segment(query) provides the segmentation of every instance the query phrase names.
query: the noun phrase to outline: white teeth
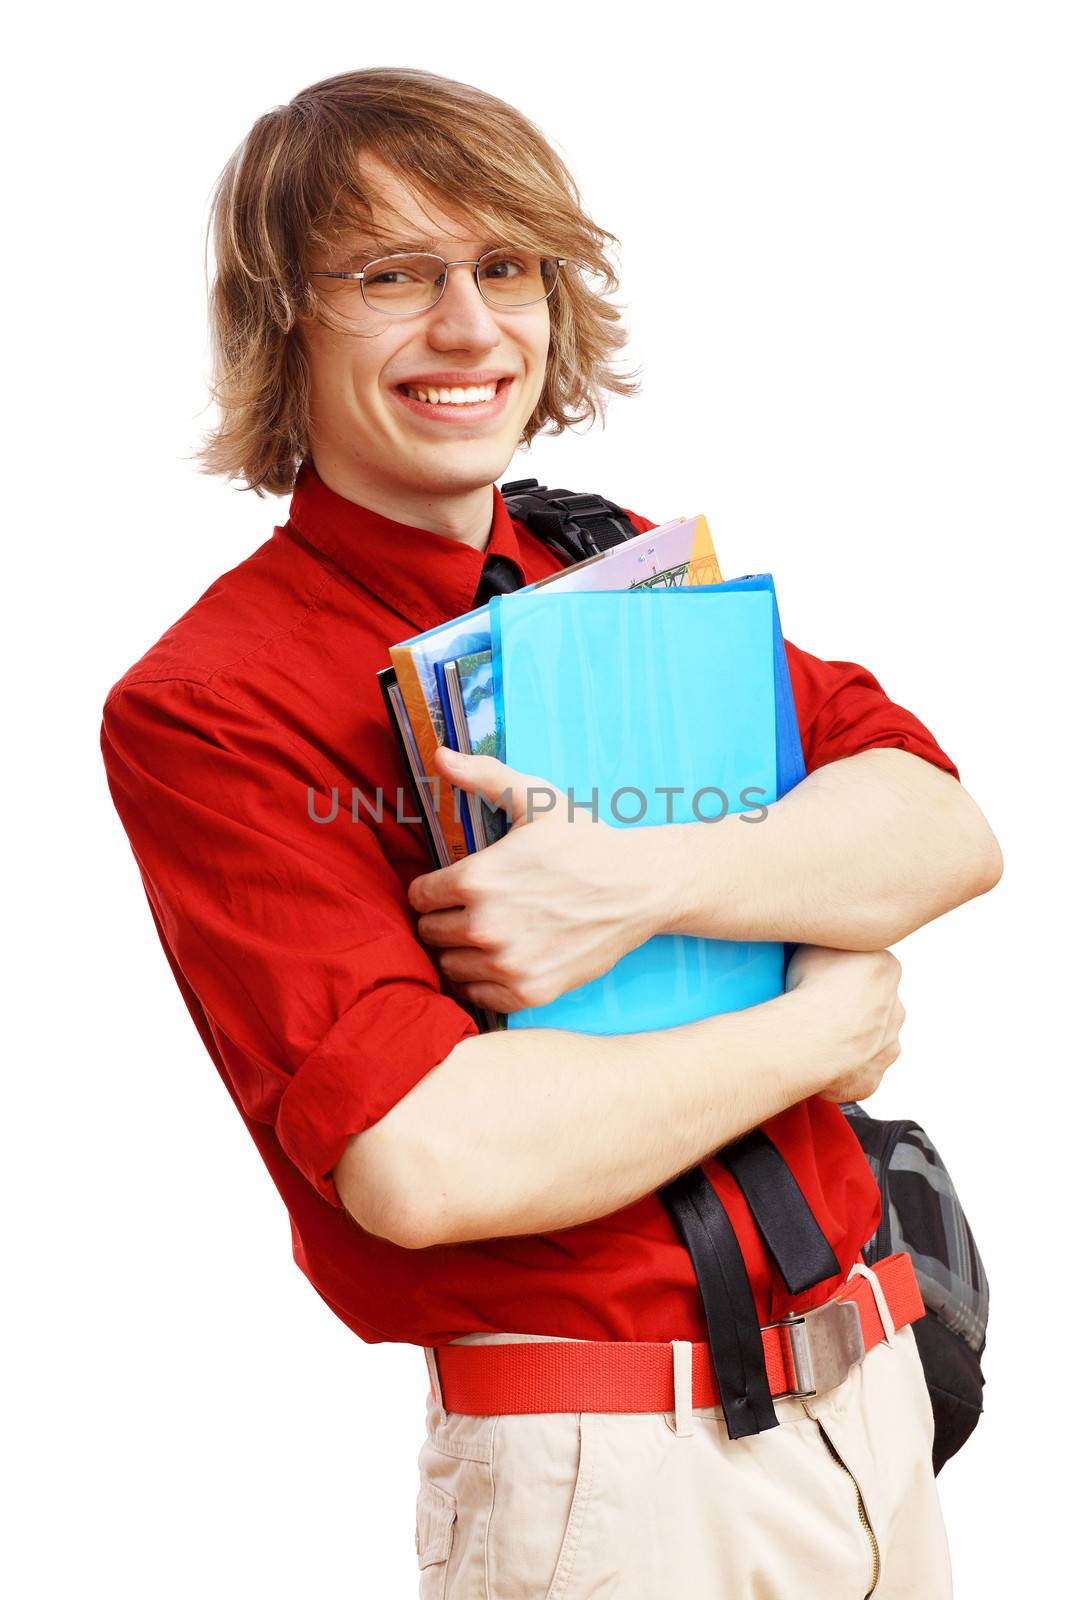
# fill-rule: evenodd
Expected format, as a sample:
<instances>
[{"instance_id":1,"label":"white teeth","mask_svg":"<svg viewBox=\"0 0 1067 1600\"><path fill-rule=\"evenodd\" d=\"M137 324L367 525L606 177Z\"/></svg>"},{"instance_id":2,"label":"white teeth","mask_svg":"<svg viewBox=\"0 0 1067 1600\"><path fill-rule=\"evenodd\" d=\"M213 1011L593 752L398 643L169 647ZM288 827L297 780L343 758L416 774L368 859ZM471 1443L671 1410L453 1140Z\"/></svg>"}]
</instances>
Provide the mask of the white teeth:
<instances>
[{"instance_id":1,"label":"white teeth","mask_svg":"<svg viewBox=\"0 0 1067 1600\"><path fill-rule=\"evenodd\" d=\"M490 384L460 388L427 388L405 385L405 391L421 401L436 404L471 404L486 401L493 398L498 385L494 382Z\"/></svg>"}]
</instances>

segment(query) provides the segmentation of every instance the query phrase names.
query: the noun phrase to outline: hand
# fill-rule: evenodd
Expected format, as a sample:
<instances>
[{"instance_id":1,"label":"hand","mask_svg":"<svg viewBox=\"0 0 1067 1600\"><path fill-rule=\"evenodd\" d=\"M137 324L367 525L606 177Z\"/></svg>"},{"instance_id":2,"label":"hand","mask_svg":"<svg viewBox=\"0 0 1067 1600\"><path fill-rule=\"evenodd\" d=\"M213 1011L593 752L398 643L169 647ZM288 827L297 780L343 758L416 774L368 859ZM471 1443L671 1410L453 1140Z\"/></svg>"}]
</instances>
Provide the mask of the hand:
<instances>
[{"instance_id":1,"label":"hand","mask_svg":"<svg viewBox=\"0 0 1067 1600\"><path fill-rule=\"evenodd\" d=\"M658 879L643 841L623 838L624 830L594 819L589 811L576 805L568 811L568 796L544 780L521 773L490 756L464 756L441 746L433 757L438 774L469 794L478 791L496 806L509 803L510 829L498 842L452 865L415 878L408 887L409 902L417 913L419 938L440 951L439 968L472 1004L501 1013L544 1004L609 970L622 956L659 931Z\"/></svg>"},{"instance_id":2,"label":"hand","mask_svg":"<svg viewBox=\"0 0 1067 1600\"><path fill-rule=\"evenodd\" d=\"M899 1031L906 1014L897 994L901 965L891 951L848 951L804 944L796 950L786 974L786 990L807 993L821 1024L830 1028L826 1058L828 1080L816 1091L819 1096L838 1103L862 1100L875 1092L886 1070L900 1055Z\"/></svg>"}]
</instances>

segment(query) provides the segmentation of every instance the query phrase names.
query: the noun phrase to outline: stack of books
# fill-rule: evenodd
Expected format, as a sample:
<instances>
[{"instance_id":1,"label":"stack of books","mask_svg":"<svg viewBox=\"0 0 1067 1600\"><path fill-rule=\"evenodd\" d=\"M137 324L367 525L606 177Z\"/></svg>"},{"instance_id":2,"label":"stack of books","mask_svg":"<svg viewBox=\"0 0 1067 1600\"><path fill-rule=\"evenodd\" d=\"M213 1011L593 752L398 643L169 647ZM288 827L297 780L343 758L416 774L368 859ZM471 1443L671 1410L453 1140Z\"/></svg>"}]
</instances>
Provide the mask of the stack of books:
<instances>
[{"instance_id":1,"label":"stack of books","mask_svg":"<svg viewBox=\"0 0 1067 1600\"><path fill-rule=\"evenodd\" d=\"M507 813L452 789L432 768L433 751L442 743L465 753L496 755L518 770L543 778L603 822L630 830L632 847L640 850L642 829L667 823L709 825L738 810L757 820L805 774L773 581L769 573L723 582L707 521L701 516L676 520L390 648L392 666L377 675L435 862L442 867L498 842L508 825ZM657 1029L761 1002L784 989L784 946L661 935L628 953L609 972L545 1005L499 1016L483 1012L485 1027L558 1027L603 1034Z\"/></svg>"}]
</instances>

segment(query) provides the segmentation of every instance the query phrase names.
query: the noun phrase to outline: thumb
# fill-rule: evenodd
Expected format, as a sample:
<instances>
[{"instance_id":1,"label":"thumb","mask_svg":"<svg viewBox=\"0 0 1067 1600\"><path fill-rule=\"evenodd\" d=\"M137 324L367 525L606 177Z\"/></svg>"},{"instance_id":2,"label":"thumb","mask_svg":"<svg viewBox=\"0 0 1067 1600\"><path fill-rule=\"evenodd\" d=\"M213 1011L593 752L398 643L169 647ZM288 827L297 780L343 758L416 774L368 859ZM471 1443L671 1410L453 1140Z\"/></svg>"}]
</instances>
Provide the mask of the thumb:
<instances>
[{"instance_id":1,"label":"thumb","mask_svg":"<svg viewBox=\"0 0 1067 1600\"><path fill-rule=\"evenodd\" d=\"M554 809L564 797L561 791L544 779L520 772L494 757L486 755L467 755L440 745L434 754L434 763L441 776L454 786L469 794L478 794L494 807L506 811L512 828L528 823L541 814Z\"/></svg>"}]
</instances>

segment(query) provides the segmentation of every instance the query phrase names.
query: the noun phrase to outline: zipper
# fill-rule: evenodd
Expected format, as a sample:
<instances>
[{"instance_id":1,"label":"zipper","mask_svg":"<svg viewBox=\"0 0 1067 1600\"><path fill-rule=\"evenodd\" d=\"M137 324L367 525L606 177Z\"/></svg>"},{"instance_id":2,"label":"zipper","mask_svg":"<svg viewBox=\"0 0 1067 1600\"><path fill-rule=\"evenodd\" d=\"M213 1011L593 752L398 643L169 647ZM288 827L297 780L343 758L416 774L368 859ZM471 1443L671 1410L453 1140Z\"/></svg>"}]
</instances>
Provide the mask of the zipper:
<instances>
[{"instance_id":1,"label":"zipper","mask_svg":"<svg viewBox=\"0 0 1067 1600\"><path fill-rule=\"evenodd\" d=\"M870 1521L859 1483L829 1437L821 1422L818 1422L819 1430L832 1457L851 1480L856 1496L858 1518L870 1546L871 1564L870 1582L863 1599L870 1600L879 1582L881 1569L881 1558L877 1539Z\"/></svg>"}]
</instances>

